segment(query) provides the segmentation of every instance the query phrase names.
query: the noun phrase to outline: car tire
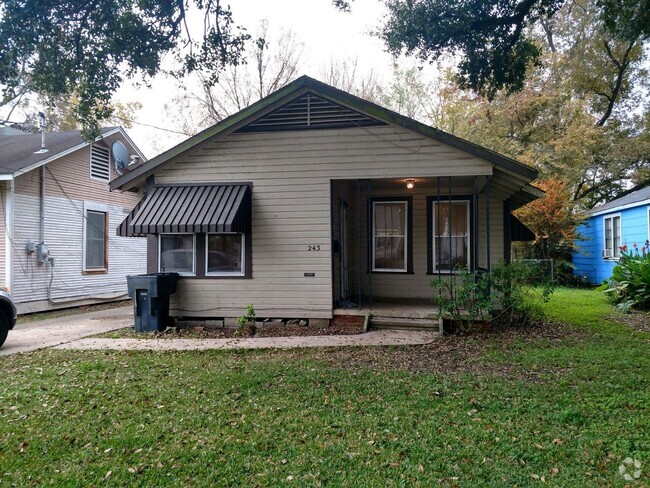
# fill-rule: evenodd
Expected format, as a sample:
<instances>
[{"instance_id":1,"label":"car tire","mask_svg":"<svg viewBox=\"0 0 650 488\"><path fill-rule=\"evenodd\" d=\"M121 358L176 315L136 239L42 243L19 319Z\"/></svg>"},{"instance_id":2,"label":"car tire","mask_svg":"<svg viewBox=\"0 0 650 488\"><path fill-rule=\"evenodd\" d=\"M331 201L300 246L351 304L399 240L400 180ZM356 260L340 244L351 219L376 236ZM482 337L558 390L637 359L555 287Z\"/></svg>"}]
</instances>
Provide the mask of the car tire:
<instances>
[{"instance_id":1,"label":"car tire","mask_svg":"<svg viewBox=\"0 0 650 488\"><path fill-rule=\"evenodd\" d=\"M0 348L3 345L7 337L9 329L9 321L5 313L1 310L0 311Z\"/></svg>"}]
</instances>

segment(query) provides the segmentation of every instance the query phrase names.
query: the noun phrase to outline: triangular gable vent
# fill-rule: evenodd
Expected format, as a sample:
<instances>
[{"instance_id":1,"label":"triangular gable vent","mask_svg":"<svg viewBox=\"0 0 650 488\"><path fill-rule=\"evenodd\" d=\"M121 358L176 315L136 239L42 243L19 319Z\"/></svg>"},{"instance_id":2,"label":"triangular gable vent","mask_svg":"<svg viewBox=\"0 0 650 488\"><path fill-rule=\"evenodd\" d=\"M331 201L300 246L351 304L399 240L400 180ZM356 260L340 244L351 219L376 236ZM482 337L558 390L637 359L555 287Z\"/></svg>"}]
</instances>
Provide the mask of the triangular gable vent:
<instances>
[{"instance_id":1,"label":"triangular gable vent","mask_svg":"<svg viewBox=\"0 0 650 488\"><path fill-rule=\"evenodd\" d=\"M301 130L331 128L339 128L386 125L383 121L377 120L350 109L323 99L312 94L307 93L286 105L264 116L235 132L257 132L291 130Z\"/></svg>"}]
</instances>

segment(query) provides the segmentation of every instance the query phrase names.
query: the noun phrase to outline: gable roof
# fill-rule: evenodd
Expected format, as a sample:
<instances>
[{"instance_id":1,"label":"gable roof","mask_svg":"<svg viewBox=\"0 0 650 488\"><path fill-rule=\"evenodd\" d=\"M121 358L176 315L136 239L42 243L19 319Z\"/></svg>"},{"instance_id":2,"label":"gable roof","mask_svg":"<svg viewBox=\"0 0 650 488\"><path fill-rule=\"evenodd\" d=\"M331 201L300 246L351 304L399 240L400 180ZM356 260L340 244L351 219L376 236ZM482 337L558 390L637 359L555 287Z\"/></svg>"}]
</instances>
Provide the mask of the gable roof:
<instances>
[{"instance_id":1,"label":"gable roof","mask_svg":"<svg viewBox=\"0 0 650 488\"><path fill-rule=\"evenodd\" d=\"M589 213L592 216L600 215L602 214L646 204L650 204L650 186L638 190L599 206L592 209Z\"/></svg>"},{"instance_id":2,"label":"gable roof","mask_svg":"<svg viewBox=\"0 0 650 488\"><path fill-rule=\"evenodd\" d=\"M41 134L0 135L0 174L9 176L28 172L42 165L87 146L90 143L82 138L80 130L72 131L45 133L45 146L48 152L37 153L41 146ZM142 159L146 159L121 127L101 128L101 135L97 140L119 133L129 142Z\"/></svg>"},{"instance_id":3,"label":"gable roof","mask_svg":"<svg viewBox=\"0 0 650 488\"><path fill-rule=\"evenodd\" d=\"M113 180L110 184L110 189L130 189L129 184L150 174L157 168L173 158L190 150L197 145L220 135L225 135L241 129L309 93L317 96L321 99L337 104L344 109L349 109L368 118L384 123L398 125L444 143L490 162L499 167L517 173L530 180L535 179L538 174L536 170L515 160L404 116L388 109L306 76L302 76L282 88L235 114L193 136L188 139L129 172Z\"/></svg>"}]
</instances>

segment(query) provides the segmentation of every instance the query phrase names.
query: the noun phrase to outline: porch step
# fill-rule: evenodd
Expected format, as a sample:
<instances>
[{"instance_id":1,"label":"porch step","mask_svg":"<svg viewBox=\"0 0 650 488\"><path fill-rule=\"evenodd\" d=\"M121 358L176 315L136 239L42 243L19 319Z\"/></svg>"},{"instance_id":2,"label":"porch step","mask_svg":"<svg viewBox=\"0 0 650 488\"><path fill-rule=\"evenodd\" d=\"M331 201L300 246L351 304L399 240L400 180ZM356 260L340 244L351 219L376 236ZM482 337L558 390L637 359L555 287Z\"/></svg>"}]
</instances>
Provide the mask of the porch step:
<instances>
[{"instance_id":1,"label":"porch step","mask_svg":"<svg viewBox=\"0 0 650 488\"><path fill-rule=\"evenodd\" d=\"M369 320L369 327L376 329L396 329L419 330L429 330L437 332L442 332L440 319L415 318L401 317L371 316Z\"/></svg>"}]
</instances>

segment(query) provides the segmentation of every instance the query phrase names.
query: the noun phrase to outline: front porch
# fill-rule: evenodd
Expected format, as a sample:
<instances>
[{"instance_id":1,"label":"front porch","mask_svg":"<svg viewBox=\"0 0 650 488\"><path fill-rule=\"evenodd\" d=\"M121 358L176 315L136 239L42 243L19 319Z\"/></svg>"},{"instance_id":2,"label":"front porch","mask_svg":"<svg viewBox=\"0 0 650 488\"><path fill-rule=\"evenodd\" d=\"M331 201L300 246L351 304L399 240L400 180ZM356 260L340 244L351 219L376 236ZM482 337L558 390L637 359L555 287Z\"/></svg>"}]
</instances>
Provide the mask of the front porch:
<instances>
[{"instance_id":1,"label":"front porch","mask_svg":"<svg viewBox=\"0 0 650 488\"><path fill-rule=\"evenodd\" d=\"M458 176L378 179L336 180L331 181L333 297L334 315L360 315L368 317L368 326L375 328L422 328L442 332L442 323L432 299L435 290L431 286L431 280L454 278L456 267L489 273L494 262L509 260L511 241L519 238L518 223L509 210L519 205L507 183L490 175L462 175Z\"/></svg>"},{"instance_id":2,"label":"front porch","mask_svg":"<svg viewBox=\"0 0 650 488\"><path fill-rule=\"evenodd\" d=\"M511 244L504 240L504 196L498 185L494 186L489 175L465 176L343 180L334 180L331 184L333 296L334 309L350 310L351 302L359 310L367 310L393 318L416 319L430 319L434 313L431 298L434 292L430 284L432 279L452 277L457 266L489 272L491 264L507 257L504 250Z\"/></svg>"}]
</instances>

